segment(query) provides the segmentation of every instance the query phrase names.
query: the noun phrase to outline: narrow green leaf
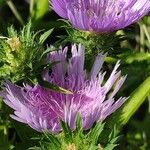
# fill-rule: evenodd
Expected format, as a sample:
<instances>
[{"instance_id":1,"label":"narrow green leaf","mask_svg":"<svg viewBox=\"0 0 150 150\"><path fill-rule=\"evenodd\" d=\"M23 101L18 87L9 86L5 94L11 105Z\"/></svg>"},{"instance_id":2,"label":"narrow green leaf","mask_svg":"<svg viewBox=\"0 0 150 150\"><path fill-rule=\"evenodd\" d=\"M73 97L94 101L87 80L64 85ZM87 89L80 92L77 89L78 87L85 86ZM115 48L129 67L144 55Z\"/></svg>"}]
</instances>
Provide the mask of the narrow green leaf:
<instances>
[{"instance_id":1,"label":"narrow green leaf","mask_svg":"<svg viewBox=\"0 0 150 150\"><path fill-rule=\"evenodd\" d=\"M142 52L138 53L140 52L136 53L131 52L127 52L120 55L117 55L118 58L122 60L122 62L126 63L127 64L132 64L134 62L141 62L145 61L150 62L150 53ZM105 61L109 63L116 63L118 59L117 59L113 57L108 57L110 56L106 57Z\"/></svg>"},{"instance_id":2,"label":"narrow green leaf","mask_svg":"<svg viewBox=\"0 0 150 150\"><path fill-rule=\"evenodd\" d=\"M44 134L47 139L53 144L57 147L60 147L61 145L61 144L57 137L56 136L51 134L47 132L48 133L45 132Z\"/></svg>"},{"instance_id":3,"label":"narrow green leaf","mask_svg":"<svg viewBox=\"0 0 150 150\"><path fill-rule=\"evenodd\" d=\"M120 56L121 60L122 59L128 64L130 64L134 62L135 61L141 62L142 61L150 61L150 54L148 53L143 52L137 53L133 53L130 52L122 54Z\"/></svg>"},{"instance_id":4,"label":"narrow green leaf","mask_svg":"<svg viewBox=\"0 0 150 150\"><path fill-rule=\"evenodd\" d=\"M102 132L104 128L104 124L103 124L100 122L99 121L91 131L89 135L89 136L92 140L92 144L96 144L100 135Z\"/></svg>"},{"instance_id":5,"label":"narrow green leaf","mask_svg":"<svg viewBox=\"0 0 150 150\"><path fill-rule=\"evenodd\" d=\"M98 150L98 146L92 145L87 149L90 150Z\"/></svg>"},{"instance_id":6,"label":"narrow green leaf","mask_svg":"<svg viewBox=\"0 0 150 150\"><path fill-rule=\"evenodd\" d=\"M40 40L40 44L43 44L48 37L50 36L54 29L53 28L49 30L45 32L43 32L45 33L41 35Z\"/></svg>"},{"instance_id":7,"label":"narrow green leaf","mask_svg":"<svg viewBox=\"0 0 150 150\"><path fill-rule=\"evenodd\" d=\"M6 2L8 3L7 4L14 15L21 25L24 25L24 21L21 15L15 5L11 0L10 0Z\"/></svg>"},{"instance_id":8,"label":"narrow green leaf","mask_svg":"<svg viewBox=\"0 0 150 150\"><path fill-rule=\"evenodd\" d=\"M68 143L72 142L71 143L73 142L73 138L72 135L73 137L72 133L73 134L68 124L61 120L61 125L63 129L63 131L65 138L66 142Z\"/></svg>"},{"instance_id":9,"label":"narrow green leaf","mask_svg":"<svg viewBox=\"0 0 150 150\"><path fill-rule=\"evenodd\" d=\"M103 149L104 150L112 150L118 145L116 144L109 144L108 146Z\"/></svg>"},{"instance_id":10,"label":"narrow green leaf","mask_svg":"<svg viewBox=\"0 0 150 150\"><path fill-rule=\"evenodd\" d=\"M34 5L34 10L31 12L34 12L34 19L37 20L41 19L49 10L50 9L49 6L49 1L47 0L36 0L34 3L35 7Z\"/></svg>"},{"instance_id":11,"label":"narrow green leaf","mask_svg":"<svg viewBox=\"0 0 150 150\"><path fill-rule=\"evenodd\" d=\"M82 133L83 128L82 123L82 119L80 115L80 114L77 115L76 124L76 131L80 133L81 131Z\"/></svg>"},{"instance_id":12,"label":"narrow green leaf","mask_svg":"<svg viewBox=\"0 0 150 150\"><path fill-rule=\"evenodd\" d=\"M109 121L108 119L108 124L110 127L111 128L116 124L117 131L123 127L129 120L136 111L144 101L149 94L150 92L150 77L148 77L136 90L132 93L130 97L124 105L115 113L114 114L110 119Z\"/></svg>"},{"instance_id":13,"label":"narrow green leaf","mask_svg":"<svg viewBox=\"0 0 150 150\"><path fill-rule=\"evenodd\" d=\"M54 47L48 47L43 53L40 58L44 58L42 57L49 53L53 51L59 50Z\"/></svg>"}]
</instances>

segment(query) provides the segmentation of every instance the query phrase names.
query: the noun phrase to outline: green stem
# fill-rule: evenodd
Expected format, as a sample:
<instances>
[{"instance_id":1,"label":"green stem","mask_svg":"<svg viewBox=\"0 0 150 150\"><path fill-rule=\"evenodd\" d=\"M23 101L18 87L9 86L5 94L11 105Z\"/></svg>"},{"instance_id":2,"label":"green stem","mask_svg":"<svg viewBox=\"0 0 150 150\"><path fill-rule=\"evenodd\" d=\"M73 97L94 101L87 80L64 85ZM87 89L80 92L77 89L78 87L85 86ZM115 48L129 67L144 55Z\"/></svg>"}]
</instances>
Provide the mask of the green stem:
<instances>
[{"instance_id":1,"label":"green stem","mask_svg":"<svg viewBox=\"0 0 150 150\"><path fill-rule=\"evenodd\" d=\"M148 41L150 45L150 36L145 24L143 24L143 29L148 40Z\"/></svg>"},{"instance_id":2,"label":"green stem","mask_svg":"<svg viewBox=\"0 0 150 150\"><path fill-rule=\"evenodd\" d=\"M150 94L148 97L148 107L149 105L148 110L149 115L150 113Z\"/></svg>"},{"instance_id":3,"label":"green stem","mask_svg":"<svg viewBox=\"0 0 150 150\"><path fill-rule=\"evenodd\" d=\"M30 14L32 18L34 16L33 11L35 0L30 0Z\"/></svg>"},{"instance_id":4,"label":"green stem","mask_svg":"<svg viewBox=\"0 0 150 150\"><path fill-rule=\"evenodd\" d=\"M21 24L22 24L23 26L24 22L21 16L16 7L11 0L9 0L8 2L7 0L7 5L8 5L12 12L20 23Z\"/></svg>"},{"instance_id":5,"label":"green stem","mask_svg":"<svg viewBox=\"0 0 150 150\"><path fill-rule=\"evenodd\" d=\"M143 47L144 43L144 36L143 25L141 25L140 28L140 52L143 52L144 51Z\"/></svg>"}]
</instances>

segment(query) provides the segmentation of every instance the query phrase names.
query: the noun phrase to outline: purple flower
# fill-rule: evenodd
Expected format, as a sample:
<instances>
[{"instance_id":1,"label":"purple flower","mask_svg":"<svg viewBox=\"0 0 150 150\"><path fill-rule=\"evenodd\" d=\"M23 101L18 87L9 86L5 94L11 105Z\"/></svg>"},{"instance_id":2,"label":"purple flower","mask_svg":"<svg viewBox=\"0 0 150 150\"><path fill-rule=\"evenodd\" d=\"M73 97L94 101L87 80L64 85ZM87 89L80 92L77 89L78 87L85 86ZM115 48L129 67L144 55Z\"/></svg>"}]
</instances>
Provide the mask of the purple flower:
<instances>
[{"instance_id":1,"label":"purple flower","mask_svg":"<svg viewBox=\"0 0 150 150\"><path fill-rule=\"evenodd\" d=\"M84 69L84 47L80 44L79 46L73 45L71 50L72 56L68 61L67 56L67 47L56 52L52 52L47 58L52 61L59 61L61 62L53 66L50 74L48 70L42 73L43 79L49 82L56 84L73 92L73 94L65 94L50 90L39 85L38 84L33 87L29 85L24 85L24 87L17 86L12 83L8 82L5 83L5 87L1 94L6 104L15 110L13 115L10 115L12 118L20 122L27 124L34 129L38 131L48 130L48 131L56 133L62 130L61 129L60 120L66 121L73 131L76 127L75 125L77 114L80 114L83 122L83 126L84 130L89 129L94 123L98 121L102 121L111 114L117 109L125 102L126 98L122 98L122 97L117 100L114 97L124 82L126 77L122 76L120 71L118 73L117 69L119 66L119 61L115 66L108 80L104 83L104 79L105 73L99 72L102 66L104 61L105 55L101 54L97 56L93 66L89 74L88 75Z\"/></svg>"},{"instance_id":2,"label":"purple flower","mask_svg":"<svg viewBox=\"0 0 150 150\"><path fill-rule=\"evenodd\" d=\"M73 25L74 27L82 30L100 32L108 32L120 29L125 27L137 21L145 15L150 11L150 0L52 0L52 7L58 15L59 15L64 18L69 20Z\"/></svg>"}]
</instances>

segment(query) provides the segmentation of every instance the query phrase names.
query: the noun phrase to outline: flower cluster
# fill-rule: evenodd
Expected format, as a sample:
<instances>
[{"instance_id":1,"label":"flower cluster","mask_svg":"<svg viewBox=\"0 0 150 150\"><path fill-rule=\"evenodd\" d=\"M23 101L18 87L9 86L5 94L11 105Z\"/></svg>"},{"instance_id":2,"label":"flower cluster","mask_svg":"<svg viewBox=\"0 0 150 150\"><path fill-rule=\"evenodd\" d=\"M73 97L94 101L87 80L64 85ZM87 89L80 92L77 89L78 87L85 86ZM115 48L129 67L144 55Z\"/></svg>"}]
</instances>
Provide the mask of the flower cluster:
<instances>
[{"instance_id":1,"label":"flower cluster","mask_svg":"<svg viewBox=\"0 0 150 150\"><path fill-rule=\"evenodd\" d=\"M11 115L12 118L20 122L27 124L31 127L38 131L42 131L47 130L56 133L62 130L61 129L60 119L67 123L73 131L76 127L76 118L79 113L81 117L83 122L83 129L86 130L92 127L93 124L98 121L102 121L111 114L117 109L125 102L126 98L122 98L122 97L117 100L114 97L124 82L126 77L122 76L120 70L118 73L119 62L117 62L108 80L104 80L105 73L99 72L102 66L104 61L105 55L99 54L96 58L93 66L89 75L84 68L84 62L85 58L84 53L84 47L80 44L79 46L73 45L71 49L72 57L68 60L67 54L68 48L62 49L58 51L51 52L47 58L53 62L57 61L60 62L53 66L51 73L47 70L42 73L43 79L47 81L58 85L66 89L71 90L73 94L67 94L56 92L41 86L38 84L33 87L29 85L25 85L22 87L16 85L10 82L6 82L4 90L0 94L4 98L4 102L9 106L15 110L13 115Z\"/></svg>"},{"instance_id":2,"label":"flower cluster","mask_svg":"<svg viewBox=\"0 0 150 150\"><path fill-rule=\"evenodd\" d=\"M72 23L74 27L82 30L100 32L108 32L124 28L140 19L150 11L150 0L52 0L52 7L55 11L57 14L66 19L68 19Z\"/></svg>"}]
</instances>

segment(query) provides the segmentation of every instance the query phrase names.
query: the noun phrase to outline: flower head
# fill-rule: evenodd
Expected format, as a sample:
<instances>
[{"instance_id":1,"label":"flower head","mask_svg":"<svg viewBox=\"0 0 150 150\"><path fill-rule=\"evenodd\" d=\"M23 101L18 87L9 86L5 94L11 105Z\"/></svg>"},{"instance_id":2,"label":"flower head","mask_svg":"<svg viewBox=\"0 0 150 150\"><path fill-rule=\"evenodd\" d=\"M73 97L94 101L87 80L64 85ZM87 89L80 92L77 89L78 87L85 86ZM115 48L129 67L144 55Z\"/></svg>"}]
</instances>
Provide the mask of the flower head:
<instances>
[{"instance_id":1,"label":"flower head","mask_svg":"<svg viewBox=\"0 0 150 150\"><path fill-rule=\"evenodd\" d=\"M73 25L74 27L82 30L100 32L108 32L120 29L125 27L137 21L145 15L150 11L150 0L52 0L52 7L58 15L59 15L64 18L69 20Z\"/></svg>"},{"instance_id":2,"label":"flower head","mask_svg":"<svg viewBox=\"0 0 150 150\"><path fill-rule=\"evenodd\" d=\"M9 115L14 119L27 124L31 127L38 131L48 130L55 133L61 131L60 119L61 120L65 121L70 127L73 131L76 127L76 118L79 113L81 117L83 122L83 127L85 130L90 128L96 121L102 121L111 114L117 109L125 102L126 98L122 98L122 97L117 100L114 97L122 85L126 77L122 76L120 71L118 73L117 69L119 66L119 61L115 66L110 76L106 82L103 82L105 73L100 72L100 70L104 61L105 55L101 54L97 56L93 66L89 74L88 75L84 69L84 47L81 45L78 46L74 45L72 47L72 57L67 61L67 47L56 52L51 52L48 58L52 61L57 61L61 62L57 64L52 67L51 75L48 70L42 73L44 80L56 84L73 92L73 94L66 94L57 92L43 87L37 84L33 87L28 85L24 85L24 87L17 86L9 82L5 83L5 87L1 94L6 104L15 110L13 115Z\"/></svg>"}]
</instances>

